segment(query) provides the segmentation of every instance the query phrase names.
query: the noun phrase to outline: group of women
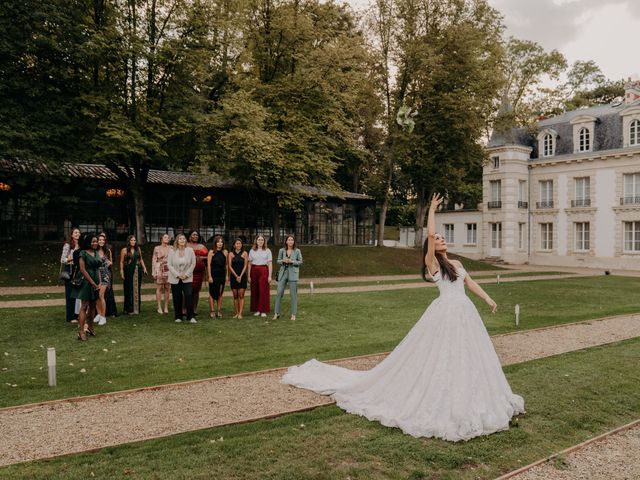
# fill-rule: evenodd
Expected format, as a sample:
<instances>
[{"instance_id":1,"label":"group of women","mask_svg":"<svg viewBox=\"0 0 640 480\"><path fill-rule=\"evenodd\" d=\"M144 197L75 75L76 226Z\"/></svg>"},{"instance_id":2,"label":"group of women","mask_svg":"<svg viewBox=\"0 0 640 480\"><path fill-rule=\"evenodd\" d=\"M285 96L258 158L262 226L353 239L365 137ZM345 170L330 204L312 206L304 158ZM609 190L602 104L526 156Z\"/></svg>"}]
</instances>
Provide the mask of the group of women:
<instances>
[{"instance_id":1,"label":"group of women","mask_svg":"<svg viewBox=\"0 0 640 480\"><path fill-rule=\"evenodd\" d=\"M170 291L172 296L175 322L187 321L197 323L196 318L201 289L205 279L208 284L210 318L222 318L222 298L227 283L233 291L234 318L243 319L245 290L251 285L250 311L256 316L266 317L270 312L270 285L273 280L273 258L264 236L258 235L249 251L244 250L242 239L235 239L230 250L226 250L223 236L215 236L211 250L203 244L199 233L194 230L187 235L178 233L171 247L169 234L164 234L153 252L151 271L156 287L157 313L168 314ZM106 317L117 315L112 283L113 257L104 232L98 235L82 234L78 228L72 230L69 241L64 244L61 263L65 272L65 294L67 301L67 321L79 323L79 340L95 335L94 324L106 324ZM140 313L142 275L148 273L136 236L130 235L120 253L119 265L124 287L124 314L136 314ZM302 257L293 235L288 235L278 255L277 292L273 319L279 318L285 289L289 285L291 297L291 319L295 320L297 312L297 285Z\"/></svg>"}]
</instances>

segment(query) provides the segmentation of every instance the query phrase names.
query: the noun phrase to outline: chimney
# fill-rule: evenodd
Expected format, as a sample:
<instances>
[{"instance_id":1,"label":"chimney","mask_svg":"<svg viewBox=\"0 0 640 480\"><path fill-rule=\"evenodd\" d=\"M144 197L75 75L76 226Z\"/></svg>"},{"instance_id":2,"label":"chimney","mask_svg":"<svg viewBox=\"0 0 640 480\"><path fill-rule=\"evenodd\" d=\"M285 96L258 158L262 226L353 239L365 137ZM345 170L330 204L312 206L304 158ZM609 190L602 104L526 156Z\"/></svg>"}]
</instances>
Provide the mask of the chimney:
<instances>
[{"instance_id":1,"label":"chimney","mask_svg":"<svg viewBox=\"0 0 640 480\"><path fill-rule=\"evenodd\" d=\"M632 80L630 76L624 85L625 91L625 104L627 105L631 104L640 99L640 80Z\"/></svg>"}]
</instances>

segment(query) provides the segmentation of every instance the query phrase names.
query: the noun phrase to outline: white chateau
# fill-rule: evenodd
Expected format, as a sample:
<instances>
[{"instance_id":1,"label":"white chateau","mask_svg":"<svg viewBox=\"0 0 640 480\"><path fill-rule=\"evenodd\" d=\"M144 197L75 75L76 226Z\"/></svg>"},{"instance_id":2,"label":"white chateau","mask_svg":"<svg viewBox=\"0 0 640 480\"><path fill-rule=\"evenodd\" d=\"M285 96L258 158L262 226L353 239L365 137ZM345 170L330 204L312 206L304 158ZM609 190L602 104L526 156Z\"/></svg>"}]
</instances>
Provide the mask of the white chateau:
<instances>
[{"instance_id":1,"label":"white chateau","mask_svg":"<svg viewBox=\"0 0 640 480\"><path fill-rule=\"evenodd\" d=\"M487 146L491 162L483 168L483 204L478 210L445 210L436 215L437 229L445 235L450 251L474 258L493 258L516 264L526 263L543 265L582 266L623 269L640 269L640 81L627 81L624 100L608 105L576 110L539 121L537 133L517 128L504 135L494 134Z\"/></svg>"}]
</instances>

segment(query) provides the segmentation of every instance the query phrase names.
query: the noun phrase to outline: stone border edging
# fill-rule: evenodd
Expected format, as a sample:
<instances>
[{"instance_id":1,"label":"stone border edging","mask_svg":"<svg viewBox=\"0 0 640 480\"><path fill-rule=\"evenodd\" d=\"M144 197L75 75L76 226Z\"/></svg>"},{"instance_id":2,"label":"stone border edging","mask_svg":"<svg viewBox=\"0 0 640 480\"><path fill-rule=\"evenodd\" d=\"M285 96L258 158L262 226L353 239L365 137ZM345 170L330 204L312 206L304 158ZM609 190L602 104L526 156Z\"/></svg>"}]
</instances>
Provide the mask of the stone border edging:
<instances>
[{"instance_id":1,"label":"stone border edging","mask_svg":"<svg viewBox=\"0 0 640 480\"><path fill-rule=\"evenodd\" d=\"M505 480L513 478L520 474L532 469L533 468L555 459L561 456L569 454L586 446L618 433L625 431L640 425L640 419L638 419L629 423L589 439L579 444L575 445L525 466L496 478L495 480Z\"/></svg>"}]
</instances>

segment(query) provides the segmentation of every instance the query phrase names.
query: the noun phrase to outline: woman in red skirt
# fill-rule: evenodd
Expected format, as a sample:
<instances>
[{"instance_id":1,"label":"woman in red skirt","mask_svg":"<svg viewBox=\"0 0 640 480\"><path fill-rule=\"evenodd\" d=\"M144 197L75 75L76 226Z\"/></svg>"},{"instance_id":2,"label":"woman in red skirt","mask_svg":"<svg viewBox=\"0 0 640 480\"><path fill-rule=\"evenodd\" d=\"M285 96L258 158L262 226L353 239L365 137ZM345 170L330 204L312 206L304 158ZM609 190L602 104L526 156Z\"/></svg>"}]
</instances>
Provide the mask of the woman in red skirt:
<instances>
[{"instance_id":1,"label":"woman in red skirt","mask_svg":"<svg viewBox=\"0 0 640 480\"><path fill-rule=\"evenodd\" d=\"M249 253L250 271L250 281L251 291L250 310L257 316L266 317L270 310L270 284L272 280L272 252L267 248L264 236L258 235L255 240L252 248Z\"/></svg>"},{"instance_id":2,"label":"woman in red skirt","mask_svg":"<svg viewBox=\"0 0 640 480\"><path fill-rule=\"evenodd\" d=\"M206 264L208 253L207 247L202 244L200 235L198 231L193 230L189 233L187 246L193 249L196 260L196 265L193 271L192 293L193 303L193 311L196 315L199 298L199 296L206 270Z\"/></svg>"}]
</instances>

